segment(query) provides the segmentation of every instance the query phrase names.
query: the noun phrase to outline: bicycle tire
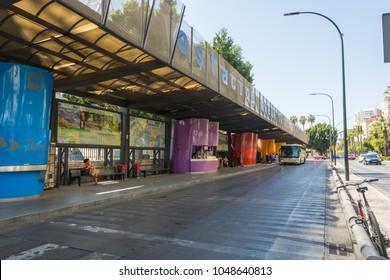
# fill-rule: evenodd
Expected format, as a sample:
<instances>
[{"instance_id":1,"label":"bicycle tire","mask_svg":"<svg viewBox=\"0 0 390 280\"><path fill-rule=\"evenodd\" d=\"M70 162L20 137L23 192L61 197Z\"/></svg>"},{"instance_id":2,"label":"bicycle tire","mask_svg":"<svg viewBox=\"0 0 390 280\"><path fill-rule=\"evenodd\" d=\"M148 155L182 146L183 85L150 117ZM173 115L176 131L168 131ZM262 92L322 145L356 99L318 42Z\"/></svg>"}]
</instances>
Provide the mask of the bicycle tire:
<instances>
[{"instance_id":1,"label":"bicycle tire","mask_svg":"<svg viewBox=\"0 0 390 280\"><path fill-rule=\"evenodd\" d=\"M368 210L369 219L371 224L371 228L374 232L370 233L370 237L374 245L377 249L380 255L386 258L388 258L387 250L386 249L387 247L385 242L384 237L380 229L379 225L375 216L372 210Z\"/></svg>"}]
</instances>

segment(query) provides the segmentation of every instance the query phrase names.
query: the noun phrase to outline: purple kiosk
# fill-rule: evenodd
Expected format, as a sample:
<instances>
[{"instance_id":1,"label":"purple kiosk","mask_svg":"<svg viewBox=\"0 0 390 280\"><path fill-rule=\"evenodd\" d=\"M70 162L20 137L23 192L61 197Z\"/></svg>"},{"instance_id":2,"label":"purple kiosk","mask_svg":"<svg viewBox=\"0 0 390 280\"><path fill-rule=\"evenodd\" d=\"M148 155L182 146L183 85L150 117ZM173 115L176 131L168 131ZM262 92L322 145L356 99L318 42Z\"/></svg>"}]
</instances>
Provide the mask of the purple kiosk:
<instances>
[{"instance_id":1,"label":"purple kiosk","mask_svg":"<svg viewBox=\"0 0 390 280\"><path fill-rule=\"evenodd\" d=\"M0 184L0 201L11 201L40 196L44 189L44 181L48 156L48 152L50 137L50 132L49 128L53 80L52 75L48 72L38 68L10 63L0 63Z\"/></svg>"},{"instance_id":2,"label":"purple kiosk","mask_svg":"<svg viewBox=\"0 0 390 280\"><path fill-rule=\"evenodd\" d=\"M173 126L173 141L171 159L171 167L173 172L178 173L200 173L217 171L219 162L215 155L218 144L218 132L219 124L216 122L211 122L207 119L194 119L179 120L175 122Z\"/></svg>"}]
</instances>

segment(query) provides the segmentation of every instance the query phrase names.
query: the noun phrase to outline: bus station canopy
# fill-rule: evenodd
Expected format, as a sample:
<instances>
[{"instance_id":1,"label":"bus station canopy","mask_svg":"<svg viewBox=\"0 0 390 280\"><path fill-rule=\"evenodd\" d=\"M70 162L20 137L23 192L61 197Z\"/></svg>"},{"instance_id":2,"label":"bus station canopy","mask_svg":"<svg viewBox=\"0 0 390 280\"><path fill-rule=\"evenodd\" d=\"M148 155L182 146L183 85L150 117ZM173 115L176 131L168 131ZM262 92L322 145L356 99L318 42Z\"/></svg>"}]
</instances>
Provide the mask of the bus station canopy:
<instances>
[{"instance_id":1,"label":"bus station canopy","mask_svg":"<svg viewBox=\"0 0 390 280\"><path fill-rule=\"evenodd\" d=\"M106 103L139 110L168 117L173 119L204 118L219 122L219 128L233 133L250 132L258 133L261 139L274 139L278 142L297 143L307 143L307 137L297 126L293 125L275 108L273 114L279 114L275 120L257 113L219 93L217 87L197 78L194 73L176 63L178 32L183 17L184 9L177 11L178 17L171 17L169 35L166 43L168 52L157 49L152 37L159 37L159 19L147 21L147 16L140 18L140 28L125 28L120 23L120 17L114 22L113 8L105 7L110 1L101 1L98 9L94 10L83 1L71 0L1 0L0 5L0 61L24 64L45 69L53 74L55 91L93 99ZM149 8L137 14L147 15ZM160 1L160 11L162 4L169 1Z\"/></svg>"}]
</instances>

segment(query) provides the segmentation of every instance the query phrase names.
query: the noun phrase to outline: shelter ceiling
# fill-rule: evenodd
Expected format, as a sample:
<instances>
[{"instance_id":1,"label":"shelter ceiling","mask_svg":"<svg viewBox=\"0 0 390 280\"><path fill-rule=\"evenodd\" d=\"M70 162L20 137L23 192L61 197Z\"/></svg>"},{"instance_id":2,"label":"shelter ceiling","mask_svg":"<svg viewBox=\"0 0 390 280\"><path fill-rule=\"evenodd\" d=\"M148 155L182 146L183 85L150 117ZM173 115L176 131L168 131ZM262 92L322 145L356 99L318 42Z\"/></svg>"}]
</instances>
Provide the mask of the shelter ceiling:
<instances>
[{"instance_id":1,"label":"shelter ceiling","mask_svg":"<svg viewBox=\"0 0 390 280\"><path fill-rule=\"evenodd\" d=\"M77 12L88 8L81 4L76 11L60 2L47 0L1 0L0 5L0 61L25 64L45 69L54 75L54 90L92 99L124 107L137 109L175 119L195 118L207 118L213 121L218 121L221 129L233 132L258 132L261 138L273 138L277 141L296 142L300 141L242 107L208 88L137 47L118 31L115 35L104 27L98 24L100 18L86 18Z\"/></svg>"}]
</instances>

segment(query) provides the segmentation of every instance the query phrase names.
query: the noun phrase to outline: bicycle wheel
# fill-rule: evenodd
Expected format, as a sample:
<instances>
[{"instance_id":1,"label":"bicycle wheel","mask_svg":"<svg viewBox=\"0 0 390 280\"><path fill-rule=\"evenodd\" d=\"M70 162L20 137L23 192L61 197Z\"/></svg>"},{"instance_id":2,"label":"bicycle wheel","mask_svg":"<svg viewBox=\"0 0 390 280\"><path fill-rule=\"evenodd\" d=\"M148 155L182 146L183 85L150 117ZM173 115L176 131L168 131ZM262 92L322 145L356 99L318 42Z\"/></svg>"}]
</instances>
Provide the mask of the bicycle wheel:
<instances>
[{"instance_id":1,"label":"bicycle wheel","mask_svg":"<svg viewBox=\"0 0 390 280\"><path fill-rule=\"evenodd\" d=\"M380 255L386 258L388 258L388 256L386 248L386 244L378 223L374 214L371 209L368 212L369 218L371 225L372 226L368 229L374 231L370 233L370 237L374 245L377 249Z\"/></svg>"}]
</instances>

